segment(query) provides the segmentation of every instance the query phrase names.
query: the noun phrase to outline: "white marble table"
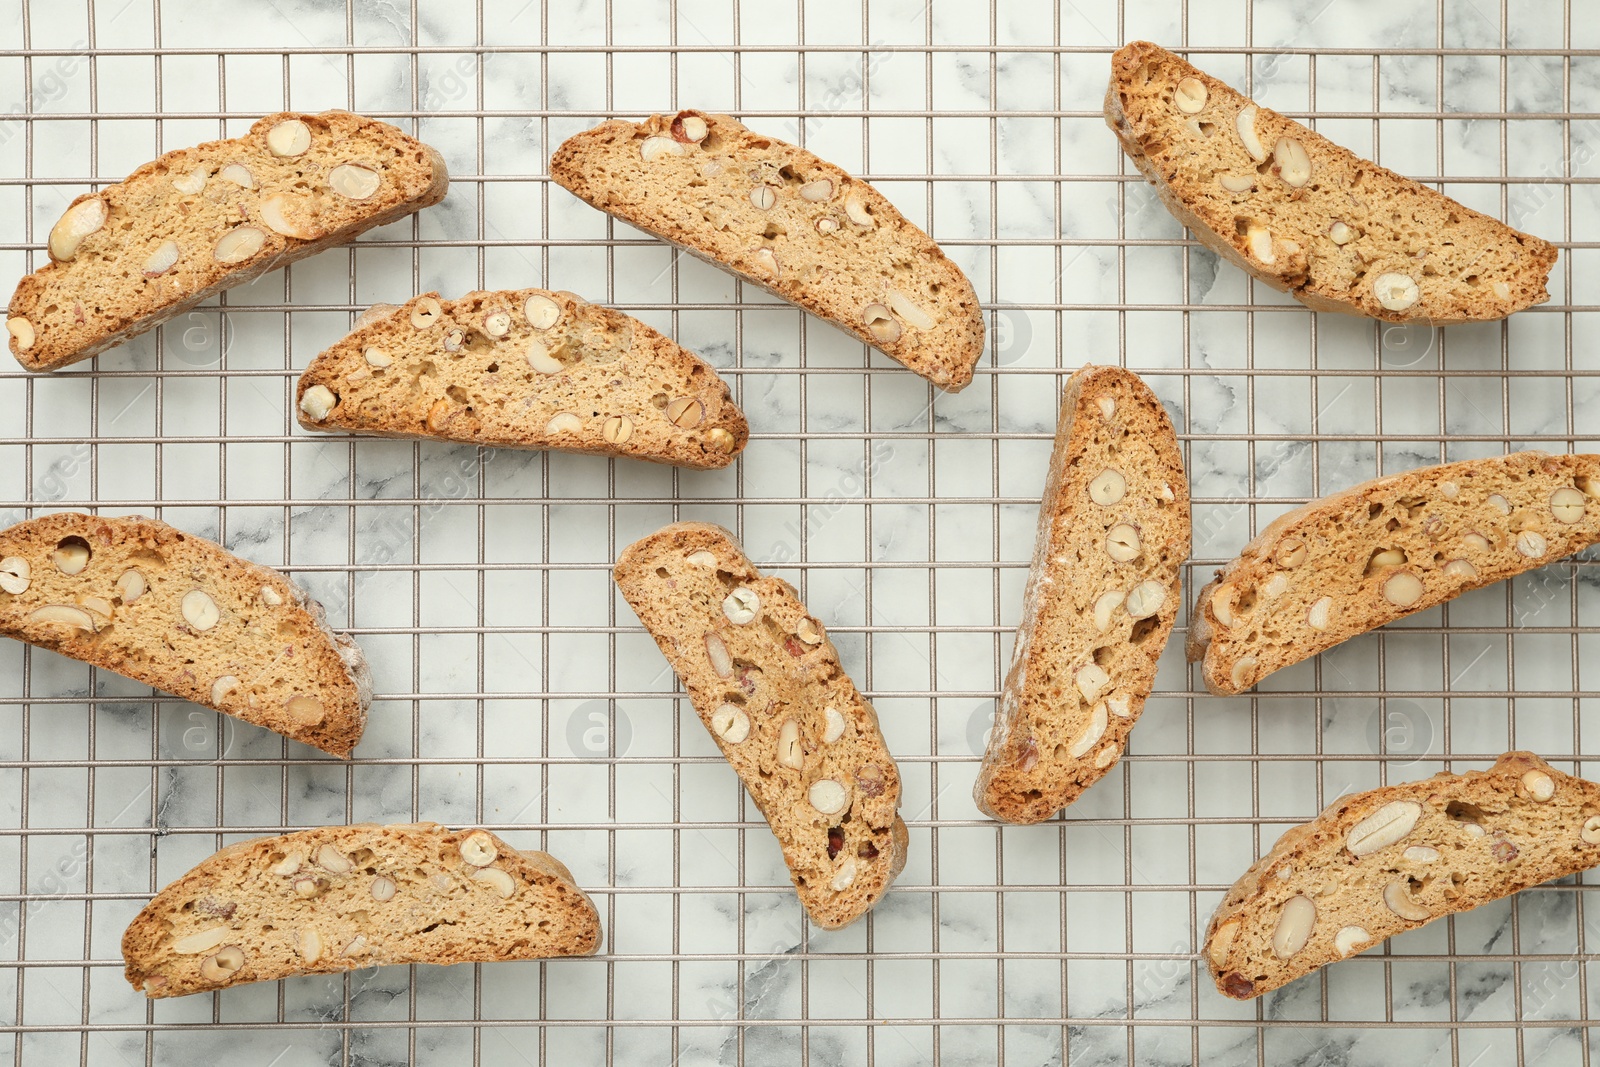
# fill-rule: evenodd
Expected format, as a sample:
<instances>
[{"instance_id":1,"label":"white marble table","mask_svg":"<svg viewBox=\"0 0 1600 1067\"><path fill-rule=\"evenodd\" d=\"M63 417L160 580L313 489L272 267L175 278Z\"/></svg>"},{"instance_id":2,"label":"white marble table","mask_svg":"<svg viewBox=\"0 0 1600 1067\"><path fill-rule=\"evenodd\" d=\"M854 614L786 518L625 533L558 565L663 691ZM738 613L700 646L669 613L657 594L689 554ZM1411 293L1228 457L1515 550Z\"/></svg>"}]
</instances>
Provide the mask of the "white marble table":
<instances>
[{"instance_id":1,"label":"white marble table","mask_svg":"<svg viewBox=\"0 0 1600 1067\"><path fill-rule=\"evenodd\" d=\"M496 3L275 1L3 3L0 63L0 278L42 261L41 238L69 198L170 148L230 133L270 110L351 107L414 128L447 157L456 179L441 207L263 279L95 361L43 379L0 368L0 502L7 522L56 508L151 512L295 574L367 648L378 680L371 728L350 766L52 654L0 644L0 1064L655 1063L1361 1064L1588 1063L1593 899L1562 883L1434 925L1249 1005L1216 994L1194 949L1220 891L1283 830L1346 791L1482 764L1514 744L1593 777L1600 570L1556 565L1361 639L1270 679L1261 695L1222 700L1198 692L1175 637L1127 759L1058 821L1003 830L977 815L969 792L1015 626L1060 381L1084 361L1118 361L1147 374L1182 434L1196 502L1192 578L1200 580L1282 509L1378 472L1526 447L1593 449L1600 269L1594 271L1600 117L1600 28L1576 2L1237 0L1116 4L883 0ZM1136 36L1194 49L1204 67L1365 153L1565 246L1548 305L1501 324L1430 331L1313 315L1194 246L1123 159L1099 115L1110 50ZM607 942L595 960L354 972L147 1005L121 981L119 934L150 893L228 840L317 823L421 818L487 825L561 857L600 904ZM871 919L835 933L806 926L773 841L607 576L617 549L672 518L719 520L802 591L879 710L905 779L910 865ZM295 375L371 301L535 284L569 289L639 314L726 372L755 432L740 462L710 475L574 456L306 436L285 412ZM543 176L551 148L599 119L683 106L730 111L870 177L971 274L995 338L970 389L948 397L851 339L580 204Z\"/></svg>"}]
</instances>

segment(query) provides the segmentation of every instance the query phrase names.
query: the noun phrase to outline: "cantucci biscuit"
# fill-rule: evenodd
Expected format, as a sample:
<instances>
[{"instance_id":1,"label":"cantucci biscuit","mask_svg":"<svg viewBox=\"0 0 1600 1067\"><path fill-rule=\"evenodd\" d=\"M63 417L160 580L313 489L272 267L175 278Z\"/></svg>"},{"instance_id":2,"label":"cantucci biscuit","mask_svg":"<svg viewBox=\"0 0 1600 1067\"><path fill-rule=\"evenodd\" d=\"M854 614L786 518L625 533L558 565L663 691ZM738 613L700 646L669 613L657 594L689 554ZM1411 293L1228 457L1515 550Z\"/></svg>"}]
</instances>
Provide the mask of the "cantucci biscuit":
<instances>
[{"instance_id":1,"label":"cantucci biscuit","mask_svg":"<svg viewBox=\"0 0 1600 1067\"><path fill-rule=\"evenodd\" d=\"M623 552L614 570L616 583L684 684L701 719L766 818L781 847L802 904L816 924L832 929L854 921L878 902L905 864L908 833L898 813L901 790L898 769L879 731L876 714L845 673L822 625L808 614L787 582L759 574L725 529L708 524L677 523L635 543Z\"/></svg>"},{"instance_id":2,"label":"cantucci biscuit","mask_svg":"<svg viewBox=\"0 0 1600 1067\"><path fill-rule=\"evenodd\" d=\"M1361 158L1297 122L1259 105L1165 49L1141 40L1116 52L1104 111L1124 150L1175 216L1203 243L1257 278L1315 310L1348 312L1396 322L1417 320L1441 324L1498 319L1548 299L1547 280L1558 254L1555 246L1469 208L1436 191Z\"/></svg>"},{"instance_id":3,"label":"cantucci biscuit","mask_svg":"<svg viewBox=\"0 0 1600 1067\"><path fill-rule=\"evenodd\" d=\"M11 352L27 370L49 371L80 361L162 323L214 294L441 201L449 178L441 155L390 125L339 110L320 114L280 113L260 119L245 136L169 152L133 172L124 181L74 199L50 232L46 246L51 262L21 280L11 300L7 324Z\"/></svg>"},{"instance_id":4,"label":"cantucci biscuit","mask_svg":"<svg viewBox=\"0 0 1600 1067\"><path fill-rule=\"evenodd\" d=\"M612 121L568 139L551 158L552 178L590 204L760 286L851 333L946 390L958 391L969 383L983 346L984 330L980 307L970 282L929 237L907 219L873 187L799 147L751 131L728 116L685 111L656 116L641 123Z\"/></svg>"},{"instance_id":5,"label":"cantucci biscuit","mask_svg":"<svg viewBox=\"0 0 1600 1067\"><path fill-rule=\"evenodd\" d=\"M363 733L372 686L365 660L353 640L326 627L322 607L277 571L243 560L211 542L146 517L115 518L67 513L46 516L0 531L0 633L78 659L346 758Z\"/></svg>"},{"instance_id":6,"label":"cantucci biscuit","mask_svg":"<svg viewBox=\"0 0 1600 1067\"><path fill-rule=\"evenodd\" d=\"M1509 752L1486 771L1447 774L1340 798L1310 822L1291 829L1231 887L1209 923L1203 951L1219 991L1237 1000L1259 996L1320 968L1431 921L1600 864L1600 785L1559 772L1529 752Z\"/></svg>"},{"instance_id":7,"label":"cantucci biscuit","mask_svg":"<svg viewBox=\"0 0 1600 1067\"><path fill-rule=\"evenodd\" d=\"M1211 692L1224 696L1249 689L1272 672L1305 659L1358 634L1572 554L1600 540L1600 454L1551 455L1532 451L1418 469L1366 482L1284 513L1272 522L1200 592L1189 627L1188 660L1201 661L1203 682Z\"/></svg>"},{"instance_id":8,"label":"cantucci biscuit","mask_svg":"<svg viewBox=\"0 0 1600 1067\"><path fill-rule=\"evenodd\" d=\"M432 437L496 447L554 449L634 458L698 468L726 467L748 442L748 425L714 368L642 322L562 291L524 290L470 293L458 300L440 300L435 292L420 296L400 307L382 304L371 309L349 336L316 357L302 376L297 390L299 421L306 429L409 438Z\"/></svg>"},{"instance_id":9,"label":"cantucci biscuit","mask_svg":"<svg viewBox=\"0 0 1600 1067\"><path fill-rule=\"evenodd\" d=\"M1071 376L1064 393L1019 630L997 720L973 794L981 811L1005 822L1032 823L1048 818L1105 775L1118 761L1154 682L1157 664L1181 605L1181 566L1190 551L1189 495L1177 439L1165 409L1136 374L1116 367L1088 366Z\"/></svg>"},{"instance_id":10,"label":"cantucci biscuit","mask_svg":"<svg viewBox=\"0 0 1600 1067\"><path fill-rule=\"evenodd\" d=\"M602 940L597 910L563 864L543 852L517 850L484 829L450 831L436 824L424 824L335 826L242 842L223 849L162 890L129 925L122 942L128 982L152 998L179 996L253 982L395 964L451 964L590 955Z\"/></svg>"}]
</instances>

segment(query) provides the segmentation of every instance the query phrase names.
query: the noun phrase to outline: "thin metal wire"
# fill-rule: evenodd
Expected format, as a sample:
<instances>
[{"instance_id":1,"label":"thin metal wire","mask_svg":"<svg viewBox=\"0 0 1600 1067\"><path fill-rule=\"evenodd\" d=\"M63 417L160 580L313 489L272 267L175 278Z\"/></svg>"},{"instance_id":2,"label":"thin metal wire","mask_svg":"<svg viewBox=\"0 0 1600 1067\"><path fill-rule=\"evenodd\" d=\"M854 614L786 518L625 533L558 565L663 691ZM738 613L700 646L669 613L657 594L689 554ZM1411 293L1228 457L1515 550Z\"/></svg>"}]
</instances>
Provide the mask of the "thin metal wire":
<instances>
[{"instance_id":1,"label":"thin metal wire","mask_svg":"<svg viewBox=\"0 0 1600 1067\"><path fill-rule=\"evenodd\" d=\"M1424 1035L1435 1063L1547 1057L1576 1028L1576 1062L1588 1063L1587 883L1549 885L1491 909L1506 937L1485 939L1478 920L1443 924L1315 979L1315 1001L1237 1007L1218 999L1194 946L1226 881L1285 828L1347 790L1493 759L1500 751L1479 720L1488 701L1505 701L1504 738L1581 772L1586 700L1578 664L1598 631L1581 605L1600 559L1585 557L1359 642L1351 661L1328 657L1274 680L1270 694L1219 702L1172 667L1117 773L1053 826L1005 831L977 816L964 795L977 757L968 740L1003 680L1049 428L1012 416L1018 386L1053 384L1084 360L1116 360L1142 370L1173 408L1191 477L1198 535L1189 588L1284 508L1341 486L1350 455L1369 441L1371 473L1514 447L1583 448L1578 409L1600 365L1583 355L1584 318L1600 311L1575 285L1574 257L1600 247L1573 230L1574 203L1600 176L1573 171L1596 113L1574 110L1571 0L1557 48L1509 48L1519 11L1498 4L1497 47L1451 44L1444 0L1436 0L1433 48L1296 48L1258 39L1254 0L1244 0L1242 46L1189 49L1203 63L1242 59L1253 92L1264 62L1305 63L1305 108L1280 109L1315 124L1369 122L1376 155L1398 138L1388 119L1432 130L1434 173L1418 180L1494 190L1507 218L1518 190L1554 187L1561 216L1556 299L1518 317L1540 325L1559 315L1563 359L1514 359L1508 324L1490 366L1450 358L1460 335L1436 336L1432 364L1396 366L1373 329L1369 362L1356 367L1348 328L1251 285L1218 288L1222 303L1195 293L1214 256L1174 231L1131 165L1115 173L998 173L1021 120L1046 121L1057 166L1074 169L1067 129L1100 111L1063 89L1128 32L1125 4L1116 7L1116 42L1064 41L1075 8L1049 11L1049 41L1002 42L1003 5L978 6L954 38L929 16L913 44L837 43L841 23L798 1L786 43L736 5L708 35L708 15L668 4L667 40L635 42L612 0L592 38L576 42L541 8L537 43L497 40L478 5L470 44L432 44L419 3L398 44L366 44L356 5L347 6L340 48L287 40L223 50L170 45L160 0L151 0L151 47L101 47L127 6L85 0L87 47L40 46L37 11L22 3L15 59L22 89L20 173L1 177L29 220L0 253L30 265L43 261L34 208L115 178L101 170L106 130L144 124L154 153L174 147L184 119L235 133L261 112L252 80L273 67L285 106L307 106L317 60L342 69L344 106L394 121L425 138L470 130L470 148L452 155L457 218L447 233L413 218L380 245L414 292L446 266L511 285L497 256L518 249L546 285L599 256L591 294L690 336L726 321L729 347L714 353L757 430L744 460L721 482L569 458L476 456L448 493L441 449L318 438L257 417L261 404L287 409L319 323L348 321L391 278L371 245L330 253L214 302L218 362L185 360L171 325L139 358L108 357L53 379L0 369L0 386L26 403L1 445L16 460L27 494L15 518L59 508L151 511L274 562L342 602L346 627L377 654L374 737L348 767L252 734L92 670L11 649L18 677L0 693L0 854L17 856L16 885L0 885L11 1061L109 1063L106 1041L148 1065L240 1043L302 1045L342 1064L424 1059L447 1047L456 1062L868 1062L1148 1059L1151 1044L1193 1062L1279 1062L1330 1026L1379 1036L1398 1029ZM669 106L698 106L702 65L726 63L733 114L760 128L839 146L859 128L859 172L906 202L974 276L996 335L1026 322L1033 345L1019 361L991 351L960 400L946 400L877 357L841 358L837 339L737 282L714 287L675 254L644 290L630 272L657 244L609 222L572 236L575 211L546 175L507 169L494 149L518 122L547 152L563 135L635 105L622 70L663 59ZM119 928L150 894L215 846L345 818L467 820L551 849L597 898L608 933L596 962L348 974L325 987L293 981L199 1005L131 1004L119 977ZM765 820L706 746L669 673L641 671L638 636L606 572L619 547L662 521L708 516L732 526L759 560L793 579L883 713L906 782L913 860L889 901L843 935L809 930L772 863ZM1563 171L1513 177L1512 130L1520 123L1559 123ZM1493 123L1498 173L1452 174L1447 123ZM1372 105L1319 108L1319 66L1369 62ZM1496 110L1450 110L1449 63L1498 66ZM1527 59L1560 63L1560 109L1520 109L1508 85ZM86 70L86 104L75 97L36 111L40 67L75 58ZM1042 60L1052 77L1049 106L1014 107L1002 61ZM1389 63L1431 63L1433 98L1387 107ZM168 65L215 62L216 110L163 85ZM1226 315L1243 324L1241 366L1218 369L1199 332ZM1519 391L1560 383L1554 431L1527 433ZM1075 234L1072 213L1109 187L1117 210L1111 237ZM153 64L152 107L100 81L110 64ZM1020 191L1048 185L1050 220L1003 236ZM437 63L471 55L473 75L462 94L433 107ZM537 235L506 236L490 209L513 193L537 216ZM1182 365L1150 367L1149 329L1175 315ZM984 123L956 173L939 149L951 121ZM80 159L35 160L63 123L88 130ZM552 65L586 63L596 92L556 99ZM972 236L944 235L948 206L971 201L989 214ZM526 99L511 101L485 77L485 65L521 63ZM977 64L966 107L941 105L951 64ZM1182 299L1135 300L1159 255ZM374 108L373 61L398 63L409 80ZM1078 257L1096 257L1112 288L1078 300ZM1429 389L1437 397L1437 432L1392 405ZM1205 406L1218 383L1237 391L1244 417L1227 424ZM1420 752L1388 728L1396 713L1437 730ZM1303 361L1279 358L1280 326L1307 322ZM1286 432L1268 397L1305 396L1306 419ZM281 364L230 347L239 338L282 337ZM1112 316L1116 352L1081 344L1093 316ZM1441 974L1444 1007L1431 1017L1405 999ZM77 441L61 392L88 408L83 459L67 451ZM786 62L796 75L792 109L762 77ZM1421 685L1418 647L1440 649L1442 686ZM859 3L859 40L881 40L887 15ZM190 408L214 382L215 432L197 429ZM1470 427L1451 418L1457 398L1499 405ZM1475 998L1501 982L1510 1018L1490 1018ZM1220 489L1212 467L1239 462L1246 495ZM916 126L921 151L886 150L878 138ZM1362 1003L1348 987L1381 974L1382 1004ZM195 448L215 453L216 480L196 484ZM349 281L329 286L315 264L343 257ZM64 748L59 723L85 719L81 749ZM1570 734L1548 728L1548 704L1570 706ZM851 68L859 96L827 90L827 78ZM860 462L858 487L842 494L838 463ZM148 456L148 482L128 478L128 455ZM1368 391L1353 427L1335 405ZM1182 862L1167 865L1156 842L1182 839ZM599 728L604 744L571 746L574 729ZM1352 740L1352 704L1377 728ZM1042 290L1026 273L1049 261L1056 277ZM1563 1001L1545 980L1559 972L1576 993ZM527 598L521 611L497 599L505 589ZM202 753L173 742L199 730Z\"/></svg>"}]
</instances>

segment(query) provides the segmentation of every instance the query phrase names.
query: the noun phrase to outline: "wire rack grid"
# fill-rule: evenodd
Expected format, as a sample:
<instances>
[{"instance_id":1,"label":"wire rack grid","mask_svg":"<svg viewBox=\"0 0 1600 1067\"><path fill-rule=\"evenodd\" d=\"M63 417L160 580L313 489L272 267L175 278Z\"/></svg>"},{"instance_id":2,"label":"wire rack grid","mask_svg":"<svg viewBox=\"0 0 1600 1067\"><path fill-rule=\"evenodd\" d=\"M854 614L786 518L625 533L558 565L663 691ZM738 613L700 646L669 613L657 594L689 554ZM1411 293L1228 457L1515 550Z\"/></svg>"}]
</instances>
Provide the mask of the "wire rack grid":
<instances>
[{"instance_id":1,"label":"wire rack grid","mask_svg":"<svg viewBox=\"0 0 1600 1067\"><path fill-rule=\"evenodd\" d=\"M467 1063L1590 1063L1586 876L1419 930L1251 1005L1218 997L1194 948L1221 890L1282 832L1343 792L1481 764L1518 745L1582 774L1600 599L1591 558L1553 566L1344 645L1236 700L1207 697L1181 662L1179 629L1127 758L1059 821L1004 830L978 816L968 797L1016 623L1061 379L1087 359L1143 371L1174 414L1194 488L1192 588L1281 510L1379 472L1525 447L1594 449L1577 424L1596 396L1592 243L1600 82L1593 29L1571 1L1378 5L1229 0L1103 5L895 0L351 4L1 2L0 198L11 220L0 254L13 275L43 261L42 237L69 198L176 146L237 132L268 111L342 106L398 123L442 149L455 174L444 205L245 287L85 365L47 377L0 371L6 522L60 508L152 513L296 575L367 648L379 685L368 736L349 766L52 654L9 644L0 661L0 1063ZM1188 239L1118 152L1098 113L1111 50L1139 35L1186 49L1205 68L1378 160L1562 245L1551 302L1503 324L1435 331L1315 316L1245 278ZM607 943L594 960L362 971L148 1004L121 981L119 933L150 894L222 844L254 835L360 819L480 824L563 858L600 905ZM574 290L644 318L719 365L752 420L752 444L730 471L704 475L575 457L305 436L288 416L295 374L371 301L533 284ZM629 541L676 517L723 521L759 562L794 581L878 709L904 778L911 863L868 920L834 933L805 924L770 836L608 579L610 560ZM969 390L947 397L844 336L575 202L546 178L548 151L594 122L685 106L727 111L871 178L968 270L989 313L991 345Z\"/></svg>"}]
</instances>

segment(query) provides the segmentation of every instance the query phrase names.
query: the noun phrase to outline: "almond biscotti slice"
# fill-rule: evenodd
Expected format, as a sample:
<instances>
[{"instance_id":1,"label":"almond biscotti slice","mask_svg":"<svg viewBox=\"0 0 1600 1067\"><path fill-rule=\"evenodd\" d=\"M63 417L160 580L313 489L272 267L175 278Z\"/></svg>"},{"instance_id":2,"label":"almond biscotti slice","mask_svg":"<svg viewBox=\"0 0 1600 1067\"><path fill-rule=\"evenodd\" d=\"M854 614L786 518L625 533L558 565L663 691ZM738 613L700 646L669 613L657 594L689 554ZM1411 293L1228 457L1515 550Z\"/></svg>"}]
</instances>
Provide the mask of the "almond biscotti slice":
<instances>
[{"instance_id":1,"label":"almond biscotti slice","mask_svg":"<svg viewBox=\"0 0 1600 1067\"><path fill-rule=\"evenodd\" d=\"M390 125L339 110L318 114L280 113L260 119L245 136L168 152L118 183L74 200L51 231L46 245L51 262L20 281L9 305L10 350L26 370L49 371L75 363L156 326L214 294L441 201L449 178L441 155Z\"/></svg>"},{"instance_id":2,"label":"almond biscotti slice","mask_svg":"<svg viewBox=\"0 0 1600 1067\"><path fill-rule=\"evenodd\" d=\"M1069 379L1063 398L1020 625L996 723L974 790L977 806L987 815L1006 822L1033 823L1050 817L1105 775L1118 760L1154 682L1158 660L1170 634L1181 603L1181 565L1190 552L1189 492L1177 439L1163 406L1137 375L1117 367L1086 366Z\"/></svg>"},{"instance_id":3,"label":"almond biscotti slice","mask_svg":"<svg viewBox=\"0 0 1600 1067\"><path fill-rule=\"evenodd\" d=\"M1488 770L1438 776L1340 798L1309 823L1292 828L1232 886L1211 920L1203 949L1219 991L1238 1000L1259 996L1326 965L1431 921L1600 864L1600 785L1559 772L1530 752L1507 752Z\"/></svg>"},{"instance_id":4,"label":"almond biscotti slice","mask_svg":"<svg viewBox=\"0 0 1600 1067\"><path fill-rule=\"evenodd\" d=\"M946 390L958 391L968 385L983 347L984 325L973 285L939 247L873 187L803 149L751 131L729 116L684 111L636 123L614 120L568 139L553 155L549 169L554 180L590 204L768 290L847 331Z\"/></svg>"},{"instance_id":5,"label":"almond biscotti slice","mask_svg":"<svg viewBox=\"0 0 1600 1067\"><path fill-rule=\"evenodd\" d=\"M726 467L748 442L748 425L714 368L642 322L562 291L524 290L470 293L458 300L440 300L435 292L422 295L402 306L379 305L368 311L350 335L316 357L298 382L298 421L307 429L407 438L437 438L505 448L539 448L628 457L703 469Z\"/></svg>"},{"instance_id":6,"label":"almond biscotti slice","mask_svg":"<svg viewBox=\"0 0 1600 1067\"><path fill-rule=\"evenodd\" d=\"M152 998L179 996L253 982L395 964L486 962L594 954L602 939L597 911L565 866L544 852L518 850L482 829L452 831L433 823L382 826L373 824L328 827L237 843L220 851L162 890L129 925L122 942L128 982Z\"/></svg>"},{"instance_id":7,"label":"almond biscotti slice","mask_svg":"<svg viewBox=\"0 0 1600 1067\"><path fill-rule=\"evenodd\" d=\"M897 767L879 731L876 714L844 672L823 626L807 614L791 586L779 579L761 576L725 529L709 524L677 522L624 550L614 570L615 582L683 682L700 717L768 821L781 847L802 904L817 925L834 929L858 919L878 901L904 866L909 834L898 813L901 788Z\"/></svg>"},{"instance_id":8,"label":"almond biscotti slice","mask_svg":"<svg viewBox=\"0 0 1600 1067\"><path fill-rule=\"evenodd\" d=\"M1189 661L1203 661L1202 677L1209 691L1221 695L1242 693L1276 670L1309 657L1358 634L1572 554L1600 540L1600 454L1551 455L1533 451L1418 469L1366 482L1285 513L1272 522L1200 592L1191 621L1187 649Z\"/></svg>"},{"instance_id":9,"label":"almond biscotti slice","mask_svg":"<svg viewBox=\"0 0 1600 1067\"><path fill-rule=\"evenodd\" d=\"M1257 278L1315 310L1347 312L1397 322L1414 320L1442 324L1498 319L1548 299L1547 280L1558 254L1555 247L1358 156L1298 123L1262 107L1157 45L1141 41L1126 45L1114 55L1104 114L1128 156L1156 189L1166 206L1200 241Z\"/></svg>"},{"instance_id":10,"label":"almond biscotti slice","mask_svg":"<svg viewBox=\"0 0 1600 1067\"><path fill-rule=\"evenodd\" d=\"M67 513L44 516L0 531L0 633L78 659L346 758L363 733L372 686L364 657L354 641L327 628L322 607L278 571L243 560L211 542L146 517L117 518Z\"/></svg>"}]
</instances>

